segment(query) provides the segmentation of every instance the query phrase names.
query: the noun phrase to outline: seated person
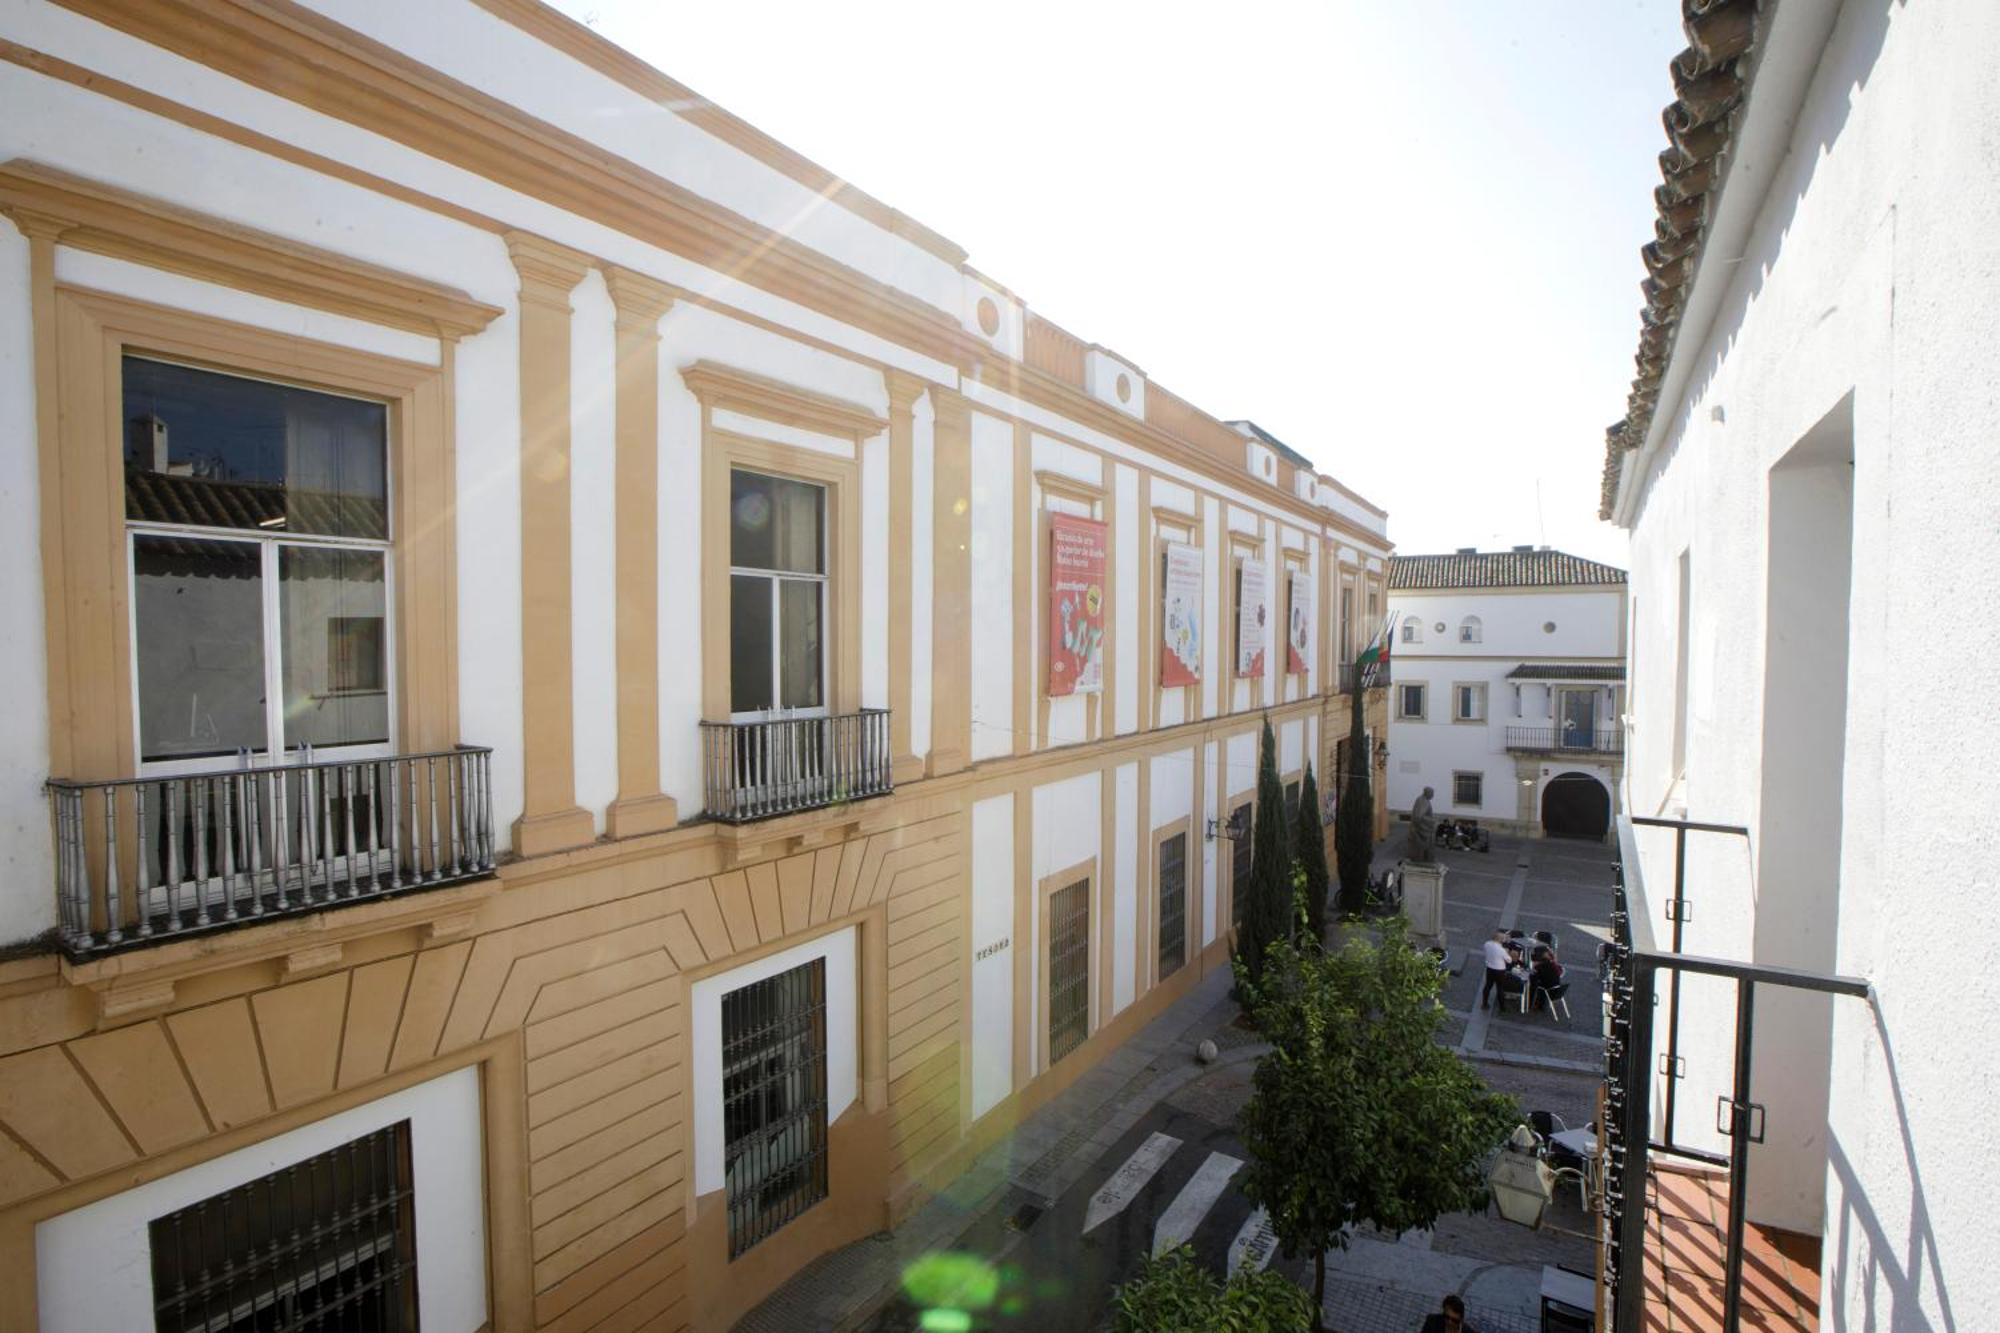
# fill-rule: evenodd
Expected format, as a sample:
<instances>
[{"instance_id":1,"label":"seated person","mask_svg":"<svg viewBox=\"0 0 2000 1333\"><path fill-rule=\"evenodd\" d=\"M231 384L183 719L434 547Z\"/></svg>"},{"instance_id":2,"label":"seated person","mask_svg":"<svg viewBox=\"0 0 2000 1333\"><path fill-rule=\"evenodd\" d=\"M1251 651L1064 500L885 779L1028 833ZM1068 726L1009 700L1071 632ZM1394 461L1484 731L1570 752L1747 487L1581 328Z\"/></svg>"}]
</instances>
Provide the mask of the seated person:
<instances>
[{"instance_id":1,"label":"seated person","mask_svg":"<svg viewBox=\"0 0 2000 1333\"><path fill-rule=\"evenodd\" d=\"M1556 959L1552 951L1538 950L1536 960L1530 974L1533 986L1539 990L1551 990L1562 984L1564 973L1563 967Z\"/></svg>"},{"instance_id":2,"label":"seated person","mask_svg":"<svg viewBox=\"0 0 2000 1333\"><path fill-rule=\"evenodd\" d=\"M1527 963L1527 953L1530 943L1523 931L1518 929L1508 930L1504 945L1516 966Z\"/></svg>"}]
</instances>

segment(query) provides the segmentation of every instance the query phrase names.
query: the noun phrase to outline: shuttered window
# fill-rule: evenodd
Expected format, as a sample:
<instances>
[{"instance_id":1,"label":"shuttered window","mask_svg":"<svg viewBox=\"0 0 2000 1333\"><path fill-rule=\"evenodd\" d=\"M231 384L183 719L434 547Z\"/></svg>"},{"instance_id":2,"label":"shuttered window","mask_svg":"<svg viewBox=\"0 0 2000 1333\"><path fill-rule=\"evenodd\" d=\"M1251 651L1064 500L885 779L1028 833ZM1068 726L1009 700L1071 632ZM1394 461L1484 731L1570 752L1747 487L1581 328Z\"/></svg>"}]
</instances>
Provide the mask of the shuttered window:
<instances>
[{"instance_id":1,"label":"shuttered window","mask_svg":"<svg viewBox=\"0 0 2000 1333\"><path fill-rule=\"evenodd\" d=\"M1083 1043L1088 1034L1089 984L1089 879L1076 882L1052 893L1049 899L1049 1062L1052 1066Z\"/></svg>"},{"instance_id":2,"label":"shuttered window","mask_svg":"<svg viewBox=\"0 0 2000 1333\"><path fill-rule=\"evenodd\" d=\"M1185 961L1186 947L1186 833L1177 833L1161 842L1159 849L1158 896L1159 900L1158 955L1158 979L1164 980L1180 968Z\"/></svg>"}]
</instances>

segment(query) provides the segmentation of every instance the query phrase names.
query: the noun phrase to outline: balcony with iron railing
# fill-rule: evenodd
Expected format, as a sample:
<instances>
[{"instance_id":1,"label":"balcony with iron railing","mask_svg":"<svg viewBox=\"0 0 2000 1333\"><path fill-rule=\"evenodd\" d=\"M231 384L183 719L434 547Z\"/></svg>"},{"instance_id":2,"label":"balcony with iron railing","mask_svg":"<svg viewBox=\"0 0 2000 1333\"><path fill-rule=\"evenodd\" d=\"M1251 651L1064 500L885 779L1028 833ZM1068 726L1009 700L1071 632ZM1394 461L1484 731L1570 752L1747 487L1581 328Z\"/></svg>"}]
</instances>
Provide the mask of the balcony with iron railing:
<instances>
[{"instance_id":1,"label":"balcony with iron railing","mask_svg":"<svg viewBox=\"0 0 2000 1333\"><path fill-rule=\"evenodd\" d=\"M701 723L705 808L711 818L730 824L749 823L889 794L893 789L889 710L864 709L844 714Z\"/></svg>"},{"instance_id":2,"label":"balcony with iron railing","mask_svg":"<svg viewBox=\"0 0 2000 1333\"><path fill-rule=\"evenodd\" d=\"M1553 725L1545 726L1511 726L1506 727L1506 748L1512 751L1575 753L1620 756L1623 749L1623 730L1615 727L1582 728Z\"/></svg>"},{"instance_id":3,"label":"balcony with iron railing","mask_svg":"<svg viewBox=\"0 0 2000 1333\"><path fill-rule=\"evenodd\" d=\"M314 761L171 776L102 781L53 779L46 783L54 838L60 945L74 960L148 943L482 878L495 866L488 748L459 746L453 750L347 761Z\"/></svg>"}]
</instances>

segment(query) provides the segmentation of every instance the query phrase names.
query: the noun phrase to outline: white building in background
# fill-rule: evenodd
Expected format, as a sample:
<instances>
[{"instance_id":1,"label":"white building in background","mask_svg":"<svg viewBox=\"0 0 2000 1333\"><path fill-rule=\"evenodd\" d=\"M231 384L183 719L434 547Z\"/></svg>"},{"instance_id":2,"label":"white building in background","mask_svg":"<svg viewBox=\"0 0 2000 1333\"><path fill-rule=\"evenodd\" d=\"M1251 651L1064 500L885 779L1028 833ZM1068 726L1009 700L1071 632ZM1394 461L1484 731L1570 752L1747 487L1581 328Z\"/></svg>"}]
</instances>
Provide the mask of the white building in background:
<instances>
[{"instance_id":1,"label":"white building in background","mask_svg":"<svg viewBox=\"0 0 2000 1333\"><path fill-rule=\"evenodd\" d=\"M1609 828L1622 774L1626 574L1617 568L1545 548L1518 546L1506 551L1392 557L1389 563L1389 610L1396 618L1389 728L1388 806L1405 815L1424 787L1431 786L1436 811L1501 831L1603 837Z\"/></svg>"},{"instance_id":2,"label":"white building in background","mask_svg":"<svg viewBox=\"0 0 2000 1333\"><path fill-rule=\"evenodd\" d=\"M2000 529L2000 327L1994 316L2000 185L2000 6L1910 5L1877 0L1688 6L1691 48L1675 60L1671 129L1635 380L1625 416L1609 433L1602 515L1631 533L1632 675L1626 802L1632 813L1742 826L1749 835L1689 834L1684 953L1859 979L1864 994L1831 996L1757 985L1750 1076L1762 1140L1747 1148L1748 1221L1802 1235L1819 1327L1841 1330L1988 1328L2000 1177L1992 1124L2000 1075L2000 933L1995 924L1996 859L1981 781L2000 760ZM1717 1094L1731 1089L1736 990L1728 982L1697 977L1681 997L1680 1139L1729 1152L1712 1133ZM1644 826L1622 831L1630 926L1638 950L1668 950L1676 835ZM1620 1255L1619 1295L1632 1299L1637 1255ZM1666 1090L1655 1063L1649 1076L1655 1137ZM1663 978L1655 1030L1670 1017Z\"/></svg>"}]
</instances>

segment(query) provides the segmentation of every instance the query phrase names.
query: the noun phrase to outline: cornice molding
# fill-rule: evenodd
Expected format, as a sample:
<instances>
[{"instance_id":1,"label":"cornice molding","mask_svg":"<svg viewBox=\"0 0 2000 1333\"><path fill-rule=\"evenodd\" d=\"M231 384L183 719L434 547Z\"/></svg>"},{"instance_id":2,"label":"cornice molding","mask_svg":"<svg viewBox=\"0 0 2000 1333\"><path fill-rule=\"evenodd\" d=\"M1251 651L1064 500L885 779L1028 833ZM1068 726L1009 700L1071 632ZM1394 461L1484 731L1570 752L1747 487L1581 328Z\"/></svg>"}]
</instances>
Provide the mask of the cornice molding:
<instances>
[{"instance_id":1,"label":"cornice molding","mask_svg":"<svg viewBox=\"0 0 2000 1333\"><path fill-rule=\"evenodd\" d=\"M539 0L472 0L478 6L569 57L607 77L839 205L953 265L962 266L968 255L962 248L906 214L874 198L573 19Z\"/></svg>"},{"instance_id":2,"label":"cornice molding","mask_svg":"<svg viewBox=\"0 0 2000 1333\"><path fill-rule=\"evenodd\" d=\"M944 312L806 247L567 131L558 128L291 0L54 0L63 7L267 92L379 135L538 200L688 258L705 267L956 366L970 365L979 343Z\"/></svg>"},{"instance_id":3,"label":"cornice molding","mask_svg":"<svg viewBox=\"0 0 2000 1333\"><path fill-rule=\"evenodd\" d=\"M676 287L621 266L606 264L603 269L607 289L614 304L618 325L657 333L657 324L682 294Z\"/></svg>"},{"instance_id":4,"label":"cornice molding","mask_svg":"<svg viewBox=\"0 0 2000 1333\"><path fill-rule=\"evenodd\" d=\"M884 371L886 388L892 408L907 412L913 408L915 403L927 390L929 383L920 377L889 367Z\"/></svg>"},{"instance_id":5,"label":"cornice molding","mask_svg":"<svg viewBox=\"0 0 2000 1333\"><path fill-rule=\"evenodd\" d=\"M862 440L887 430L888 420L862 405L802 388L712 361L701 360L680 369L682 380L705 408L724 408L818 433Z\"/></svg>"},{"instance_id":6,"label":"cornice molding","mask_svg":"<svg viewBox=\"0 0 2000 1333\"><path fill-rule=\"evenodd\" d=\"M1082 503L1094 505L1104 500L1106 492L1102 485L1095 485L1072 476L1044 469L1037 469L1032 474L1035 484L1046 494Z\"/></svg>"},{"instance_id":7,"label":"cornice molding","mask_svg":"<svg viewBox=\"0 0 2000 1333\"><path fill-rule=\"evenodd\" d=\"M590 257L537 235L510 229L504 236L510 259L520 280L522 298L569 308L569 295L595 265Z\"/></svg>"},{"instance_id":8,"label":"cornice molding","mask_svg":"<svg viewBox=\"0 0 2000 1333\"><path fill-rule=\"evenodd\" d=\"M65 247L109 256L285 301L435 337L455 339L479 332L503 311L476 301L458 290L24 160L15 159L0 166L0 210L28 235L52 235Z\"/></svg>"}]
</instances>

